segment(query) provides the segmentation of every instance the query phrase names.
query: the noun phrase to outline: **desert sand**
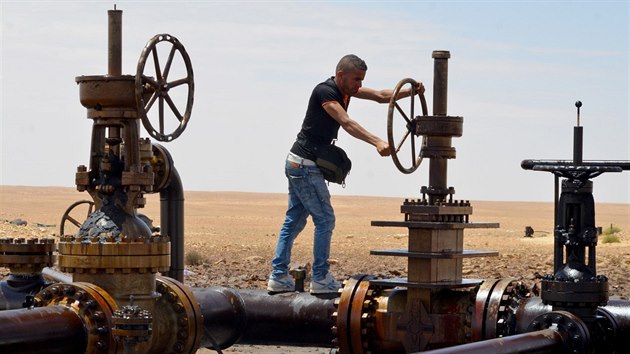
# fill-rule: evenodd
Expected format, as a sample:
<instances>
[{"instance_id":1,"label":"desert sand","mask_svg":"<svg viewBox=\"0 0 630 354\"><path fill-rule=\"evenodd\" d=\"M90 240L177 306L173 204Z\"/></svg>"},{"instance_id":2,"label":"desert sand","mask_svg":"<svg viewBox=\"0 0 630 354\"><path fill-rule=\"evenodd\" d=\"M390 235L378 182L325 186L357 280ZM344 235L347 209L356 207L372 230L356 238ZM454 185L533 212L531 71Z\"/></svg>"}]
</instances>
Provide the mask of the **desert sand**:
<instances>
[{"instance_id":1,"label":"desert sand","mask_svg":"<svg viewBox=\"0 0 630 354\"><path fill-rule=\"evenodd\" d=\"M203 287L213 285L237 288L265 288L278 231L283 221L286 204L286 194L273 194L230 192L185 192L185 236L186 254L194 250L202 254L203 264L187 266L185 283L193 287ZM465 231L465 249L499 251L499 257L465 259L463 273L466 278L514 278L532 285L544 274L552 272L553 258L553 203L472 201L473 209L472 222L499 222L499 229L469 229ZM337 217L331 252L331 270L340 280L360 272L385 277L406 277L406 260L398 257L370 256L371 249L407 248L407 228L371 227L372 220L401 221L400 206L404 198L333 196L332 201ZM90 199L88 193L81 193L72 188L0 186L0 237L39 237L58 236L61 216L74 201ZM630 298L630 205L597 203L596 208L596 223L604 228L613 225L620 228L620 243L599 244L597 248L598 273L609 277L610 296L625 299ZM306 265L312 262L313 227L311 221L296 241L293 253L293 265ZM147 195L147 206L139 211L153 220L155 225L159 225L159 194ZM238 353L253 352L252 348L235 346L224 353ZM274 353L287 351L277 347L257 348L255 352ZM533 237L524 237L526 225L536 230ZM21 227L6 221L24 219L28 224ZM314 348L304 349L301 353L325 352ZM66 234L74 233L73 225L66 225ZM0 275L5 276L9 271L0 267ZM213 352L205 349L199 352Z\"/></svg>"}]
</instances>

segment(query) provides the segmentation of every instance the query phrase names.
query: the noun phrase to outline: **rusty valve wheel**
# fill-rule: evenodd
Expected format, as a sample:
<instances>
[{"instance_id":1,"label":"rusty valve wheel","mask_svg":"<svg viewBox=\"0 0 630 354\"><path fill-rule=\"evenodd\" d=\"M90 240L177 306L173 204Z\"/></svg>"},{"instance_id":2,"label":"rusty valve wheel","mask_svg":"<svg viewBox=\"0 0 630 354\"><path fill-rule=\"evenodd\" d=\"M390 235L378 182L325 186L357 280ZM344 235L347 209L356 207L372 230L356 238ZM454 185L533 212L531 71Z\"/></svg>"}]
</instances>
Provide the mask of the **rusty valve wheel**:
<instances>
[{"instance_id":1,"label":"rusty valve wheel","mask_svg":"<svg viewBox=\"0 0 630 354\"><path fill-rule=\"evenodd\" d=\"M94 210L94 202L87 200L82 200L74 203L69 206L63 215L61 219L60 226L60 236L64 236L66 229L66 223L69 222L78 228L77 229L81 227L82 223L72 216L70 215L75 209L79 210L82 204L87 204L87 210L86 219ZM83 218L79 220L84 220Z\"/></svg>"},{"instance_id":2,"label":"rusty valve wheel","mask_svg":"<svg viewBox=\"0 0 630 354\"><path fill-rule=\"evenodd\" d=\"M183 45L174 37L168 34L157 34L149 41L143 50L138 62L135 80L135 94L139 115L145 128L152 137L160 141L171 141L177 138L184 130L190 118L193 103L194 89L194 77L190 59ZM169 81L169 76L172 72L173 59L179 59L180 56L185 66L185 76ZM165 133L165 103L178 121L177 127L170 133ZM163 66L160 65L160 58L157 45L166 41L166 45L170 44L170 50ZM158 124L156 130L149 119L149 112L157 101L157 114ZM155 78L144 75L145 66L150 57L154 63ZM173 99L173 93L179 97L185 97L186 103L183 115ZM187 85L188 91L172 92L181 85Z\"/></svg>"},{"instance_id":3,"label":"rusty valve wheel","mask_svg":"<svg viewBox=\"0 0 630 354\"><path fill-rule=\"evenodd\" d=\"M422 136L422 144L416 152L416 140L421 137L416 133L418 121L415 116L415 106L416 96L420 101L423 115L428 116L426 102L424 94L416 91L417 82L413 79L409 78L405 78L398 83L395 88L389 104L387 126L387 136L391 156L394 163L400 171L406 174L410 174L418 168L422 161L421 148L426 145L426 137ZM396 99L402 88L407 84L411 85L412 94L409 98L410 102L410 109L407 113L401 108ZM394 139L394 120L395 110L399 113L405 121L406 131L396 145ZM410 136L411 166L407 168L403 166L398 156L401 148Z\"/></svg>"}]
</instances>

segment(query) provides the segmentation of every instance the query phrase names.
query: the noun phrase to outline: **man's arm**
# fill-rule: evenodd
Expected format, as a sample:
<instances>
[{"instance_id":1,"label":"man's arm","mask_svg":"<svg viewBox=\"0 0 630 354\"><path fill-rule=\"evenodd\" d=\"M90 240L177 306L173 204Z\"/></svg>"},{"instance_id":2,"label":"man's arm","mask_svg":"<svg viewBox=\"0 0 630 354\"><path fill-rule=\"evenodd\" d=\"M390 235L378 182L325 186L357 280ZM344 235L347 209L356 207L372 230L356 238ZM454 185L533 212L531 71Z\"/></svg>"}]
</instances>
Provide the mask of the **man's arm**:
<instances>
[{"instance_id":1,"label":"man's arm","mask_svg":"<svg viewBox=\"0 0 630 354\"><path fill-rule=\"evenodd\" d=\"M347 113L338 102L332 101L324 104L323 106L326 112L338 122L342 128L352 136L356 138L364 141L376 147L378 153L382 156L389 156L390 152L388 143L379 138L368 131L357 122L351 119Z\"/></svg>"},{"instance_id":2,"label":"man's arm","mask_svg":"<svg viewBox=\"0 0 630 354\"><path fill-rule=\"evenodd\" d=\"M371 100L380 103L389 103L390 100L393 94L393 90L389 89L377 90L365 87L361 87L358 91L354 96L358 98ZM397 100L411 95L411 88L409 88L400 91L398 95ZM425 89L422 83L418 81L416 88L416 92L424 93Z\"/></svg>"}]
</instances>

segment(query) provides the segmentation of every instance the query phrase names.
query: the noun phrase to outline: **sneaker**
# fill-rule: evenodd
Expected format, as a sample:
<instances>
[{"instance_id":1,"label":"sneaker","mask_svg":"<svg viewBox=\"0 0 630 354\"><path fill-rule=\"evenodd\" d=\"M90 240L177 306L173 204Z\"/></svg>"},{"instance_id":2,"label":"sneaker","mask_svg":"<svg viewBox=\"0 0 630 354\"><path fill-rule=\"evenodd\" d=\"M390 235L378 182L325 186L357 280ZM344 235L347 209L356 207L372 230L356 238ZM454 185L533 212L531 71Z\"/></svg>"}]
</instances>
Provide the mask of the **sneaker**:
<instances>
[{"instance_id":1,"label":"sneaker","mask_svg":"<svg viewBox=\"0 0 630 354\"><path fill-rule=\"evenodd\" d=\"M332 274L328 273L323 279L319 280L312 280L310 283L310 293L315 294L336 293L340 289L342 285L338 282L337 282Z\"/></svg>"},{"instance_id":2,"label":"sneaker","mask_svg":"<svg viewBox=\"0 0 630 354\"><path fill-rule=\"evenodd\" d=\"M272 276L269 277L267 289L270 293L274 293L291 292L295 291L295 284L292 278L287 275L285 275L277 279Z\"/></svg>"}]
</instances>

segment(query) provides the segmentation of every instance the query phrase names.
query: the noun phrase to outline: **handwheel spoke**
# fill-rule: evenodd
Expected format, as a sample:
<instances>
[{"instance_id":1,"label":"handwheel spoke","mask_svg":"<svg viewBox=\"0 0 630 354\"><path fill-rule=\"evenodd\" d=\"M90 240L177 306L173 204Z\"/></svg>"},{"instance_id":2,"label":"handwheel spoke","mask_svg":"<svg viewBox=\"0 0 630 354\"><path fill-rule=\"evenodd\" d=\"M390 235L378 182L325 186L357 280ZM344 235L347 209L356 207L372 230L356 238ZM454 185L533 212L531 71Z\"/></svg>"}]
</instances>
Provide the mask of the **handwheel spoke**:
<instances>
[{"instance_id":1,"label":"handwheel spoke","mask_svg":"<svg viewBox=\"0 0 630 354\"><path fill-rule=\"evenodd\" d=\"M159 95L157 92L154 92L151 96L147 103L146 103L145 107L145 111L149 111L155 102Z\"/></svg>"},{"instance_id":2,"label":"handwheel spoke","mask_svg":"<svg viewBox=\"0 0 630 354\"><path fill-rule=\"evenodd\" d=\"M181 122L182 122L183 118L174 103L170 97L171 96L166 95L165 98L165 99L172 111L175 115L177 119Z\"/></svg>"},{"instance_id":3,"label":"handwheel spoke","mask_svg":"<svg viewBox=\"0 0 630 354\"><path fill-rule=\"evenodd\" d=\"M170 70L176 49L177 49L175 45L173 45L170 52L164 69L163 76L164 80L166 80L170 71Z\"/></svg>"},{"instance_id":4,"label":"handwheel spoke","mask_svg":"<svg viewBox=\"0 0 630 354\"><path fill-rule=\"evenodd\" d=\"M188 84L190 80L189 79L188 77L180 79L171 82L169 83L168 84L169 89L172 88L176 87L183 84Z\"/></svg>"},{"instance_id":5,"label":"handwheel spoke","mask_svg":"<svg viewBox=\"0 0 630 354\"><path fill-rule=\"evenodd\" d=\"M162 134L164 133L164 98L160 96L159 101L159 133Z\"/></svg>"},{"instance_id":6,"label":"handwheel spoke","mask_svg":"<svg viewBox=\"0 0 630 354\"><path fill-rule=\"evenodd\" d=\"M154 80L151 77L145 76L143 74L142 79L144 83L149 84L149 86L155 90L158 90L159 88L159 84Z\"/></svg>"},{"instance_id":7,"label":"handwheel spoke","mask_svg":"<svg viewBox=\"0 0 630 354\"><path fill-rule=\"evenodd\" d=\"M403 138L402 138L395 151L398 152L399 152L402 146L406 140L409 135L410 135L410 131L408 129L407 131Z\"/></svg>"},{"instance_id":8,"label":"handwheel spoke","mask_svg":"<svg viewBox=\"0 0 630 354\"><path fill-rule=\"evenodd\" d=\"M408 124L412 122L410 120L407 116L400 106L399 106L397 102L394 102L394 104L399 113L400 113L407 122Z\"/></svg>"},{"instance_id":9,"label":"handwheel spoke","mask_svg":"<svg viewBox=\"0 0 630 354\"><path fill-rule=\"evenodd\" d=\"M74 225L78 227L82 226L80 225L82 224L75 219L69 215L67 217L67 220L71 222Z\"/></svg>"},{"instance_id":10,"label":"handwheel spoke","mask_svg":"<svg viewBox=\"0 0 630 354\"><path fill-rule=\"evenodd\" d=\"M155 46L152 51L156 75L156 77L159 81L160 80L162 79L162 75L159 63L158 52L157 54L157 49Z\"/></svg>"}]
</instances>

